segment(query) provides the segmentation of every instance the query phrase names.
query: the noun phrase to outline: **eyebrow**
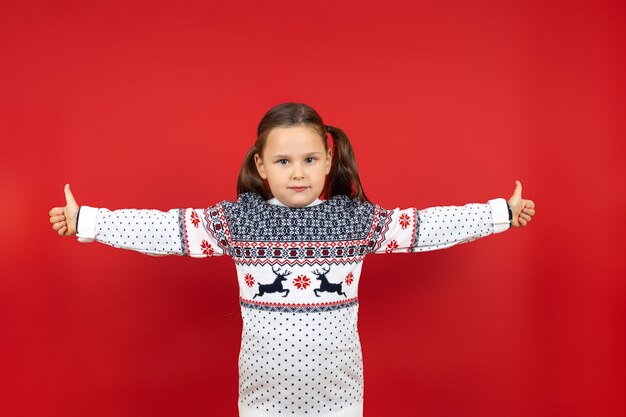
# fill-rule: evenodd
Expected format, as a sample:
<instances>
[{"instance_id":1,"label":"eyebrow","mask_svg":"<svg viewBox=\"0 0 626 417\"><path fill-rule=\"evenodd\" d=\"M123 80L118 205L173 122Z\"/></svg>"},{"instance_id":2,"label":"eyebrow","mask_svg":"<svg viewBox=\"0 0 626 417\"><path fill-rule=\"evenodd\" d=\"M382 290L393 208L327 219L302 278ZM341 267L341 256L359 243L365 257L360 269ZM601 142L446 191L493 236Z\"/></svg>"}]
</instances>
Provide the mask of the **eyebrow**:
<instances>
[{"instance_id":1,"label":"eyebrow","mask_svg":"<svg viewBox=\"0 0 626 417\"><path fill-rule=\"evenodd\" d=\"M272 155L271 158L286 159L290 157L289 155ZM323 153L316 151L303 155L306 157L320 155Z\"/></svg>"}]
</instances>

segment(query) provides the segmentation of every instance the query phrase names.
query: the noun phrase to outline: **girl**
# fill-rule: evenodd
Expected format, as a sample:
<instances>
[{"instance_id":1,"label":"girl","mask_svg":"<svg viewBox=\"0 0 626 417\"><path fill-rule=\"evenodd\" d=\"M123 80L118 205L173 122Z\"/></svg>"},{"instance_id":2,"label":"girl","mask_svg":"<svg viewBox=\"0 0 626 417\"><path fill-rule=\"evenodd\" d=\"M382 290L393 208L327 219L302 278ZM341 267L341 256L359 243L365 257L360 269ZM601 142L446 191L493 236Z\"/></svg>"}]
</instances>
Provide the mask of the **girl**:
<instances>
[{"instance_id":1,"label":"girl","mask_svg":"<svg viewBox=\"0 0 626 417\"><path fill-rule=\"evenodd\" d=\"M173 209L168 211L127 209L113 210L77 205L67 183L65 187L66 207L54 207L49 213L53 229L61 236L77 235L79 242L97 241L115 247L134 250L150 255L178 255L196 257L230 255L235 262L238 276L243 327L239 364L239 417L305 416L344 417L363 416L363 378L361 348L357 329L358 285L364 257L369 254L420 252L445 248L504 231L511 226L525 227L535 213L535 203L521 198L521 183L517 180L515 190L508 202L502 198L460 206L435 207L419 210L415 208L386 210L368 200L361 184L350 142L342 130L325 124L314 109L301 103L284 103L270 109L260 121L256 142L246 155L238 180L236 202L224 201L203 209ZM327 146L327 133L333 137L333 149Z\"/></svg>"}]
</instances>

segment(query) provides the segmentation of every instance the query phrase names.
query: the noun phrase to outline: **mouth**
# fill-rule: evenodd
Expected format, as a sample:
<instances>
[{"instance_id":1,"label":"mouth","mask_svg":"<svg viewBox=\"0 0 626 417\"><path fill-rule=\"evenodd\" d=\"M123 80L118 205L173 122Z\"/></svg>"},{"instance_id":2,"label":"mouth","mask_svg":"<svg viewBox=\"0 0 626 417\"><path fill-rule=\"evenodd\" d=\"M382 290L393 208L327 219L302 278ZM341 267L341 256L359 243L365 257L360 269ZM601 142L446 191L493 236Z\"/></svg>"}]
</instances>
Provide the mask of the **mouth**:
<instances>
[{"instance_id":1,"label":"mouth","mask_svg":"<svg viewBox=\"0 0 626 417\"><path fill-rule=\"evenodd\" d=\"M301 192L306 190L310 187L305 187L301 186L303 187L289 187L289 189L290 189L297 192Z\"/></svg>"}]
</instances>

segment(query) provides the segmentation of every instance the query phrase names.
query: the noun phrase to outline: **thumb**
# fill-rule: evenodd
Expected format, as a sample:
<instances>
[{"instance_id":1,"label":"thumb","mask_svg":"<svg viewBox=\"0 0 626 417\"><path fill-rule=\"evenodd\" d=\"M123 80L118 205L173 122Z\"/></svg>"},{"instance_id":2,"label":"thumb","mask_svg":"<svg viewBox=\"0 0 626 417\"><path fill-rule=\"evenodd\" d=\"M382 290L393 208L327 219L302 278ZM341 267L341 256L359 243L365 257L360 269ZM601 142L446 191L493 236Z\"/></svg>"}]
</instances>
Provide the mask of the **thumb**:
<instances>
[{"instance_id":1,"label":"thumb","mask_svg":"<svg viewBox=\"0 0 626 417\"><path fill-rule=\"evenodd\" d=\"M516 187L514 191L513 196L514 197L521 199L522 195L522 185L520 181L518 180L516 180Z\"/></svg>"},{"instance_id":2,"label":"thumb","mask_svg":"<svg viewBox=\"0 0 626 417\"><path fill-rule=\"evenodd\" d=\"M64 190L66 201L66 205L69 206L74 207L78 206L78 205L70 189L70 184L65 184Z\"/></svg>"}]
</instances>

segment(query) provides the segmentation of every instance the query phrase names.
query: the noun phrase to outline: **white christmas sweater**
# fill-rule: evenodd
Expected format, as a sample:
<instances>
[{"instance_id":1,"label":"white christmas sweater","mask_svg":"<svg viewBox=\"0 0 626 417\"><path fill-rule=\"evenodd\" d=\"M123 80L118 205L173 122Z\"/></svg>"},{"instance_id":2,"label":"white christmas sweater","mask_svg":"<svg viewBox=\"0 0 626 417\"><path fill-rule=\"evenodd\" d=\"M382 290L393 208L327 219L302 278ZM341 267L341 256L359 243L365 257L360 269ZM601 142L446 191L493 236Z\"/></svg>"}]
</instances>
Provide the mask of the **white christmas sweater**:
<instances>
[{"instance_id":1,"label":"white christmas sweater","mask_svg":"<svg viewBox=\"0 0 626 417\"><path fill-rule=\"evenodd\" d=\"M133 250L150 255L180 255L198 258L228 255L235 261L240 291L240 302L243 326L239 363L239 417L317 416L322 417L361 417L363 408L363 371L361 349L357 326L358 306L358 286L364 257L369 254L408 253L441 249L507 230L510 226L507 204L503 198L459 206L444 206L421 209L412 208L387 210L377 205L339 196L300 208L285 207L275 199L266 202L258 194L244 193L234 202L224 201L203 209L173 209L168 211L128 209L113 210L84 206L80 210L77 235L80 242L97 241L114 247Z\"/></svg>"}]
</instances>

